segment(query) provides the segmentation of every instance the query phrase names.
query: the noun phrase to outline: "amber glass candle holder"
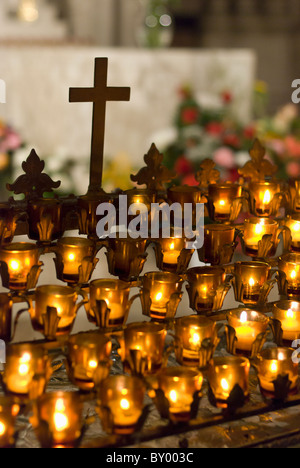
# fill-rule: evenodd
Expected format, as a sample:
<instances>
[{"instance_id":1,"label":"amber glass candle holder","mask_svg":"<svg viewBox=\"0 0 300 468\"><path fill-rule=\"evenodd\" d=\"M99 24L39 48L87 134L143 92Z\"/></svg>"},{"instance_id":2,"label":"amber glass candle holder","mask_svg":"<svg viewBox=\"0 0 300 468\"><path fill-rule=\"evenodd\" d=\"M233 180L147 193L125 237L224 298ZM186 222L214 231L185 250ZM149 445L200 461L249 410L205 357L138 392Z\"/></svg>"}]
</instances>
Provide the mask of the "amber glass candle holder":
<instances>
[{"instance_id":1,"label":"amber glass candle holder","mask_svg":"<svg viewBox=\"0 0 300 468\"><path fill-rule=\"evenodd\" d=\"M181 317L175 320L175 354L177 362L184 366L197 367L205 367L207 363L212 357L219 342L219 339L217 335L216 322L206 317L195 315Z\"/></svg>"},{"instance_id":2,"label":"amber glass candle holder","mask_svg":"<svg viewBox=\"0 0 300 468\"><path fill-rule=\"evenodd\" d=\"M21 212L17 212L13 209L6 203L0 203L0 245L7 244L13 240L19 219L24 218L25 214Z\"/></svg>"},{"instance_id":3,"label":"amber glass candle holder","mask_svg":"<svg viewBox=\"0 0 300 468\"><path fill-rule=\"evenodd\" d=\"M127 325L124 331L124 345L125 349L123 366L124 364L124 370L136 375L146 375L155 373L164 365L164 350L167 331L166 327L162 324L151 322L134 322Z\"/></svg>"},{"instance_id":4,"label":"amber glass candle holder","mask_svg":"<svg viewBox=\"0 0 300 468\"><path fill-rule=\"evenodd\" d=\"M267 300L268 295L273 287L277 280L269 278L272 274L271 267L268 263L257 261L243 261L241 262L235 262L233 270L233 282L235 297L236 301L241 302L246 305L253 306L251 305L262 304Z\"/></svg>"},{"instance_id":5,"label":"amber glass candle holder","mask_svg":"<svg viewBox=\"0 0 300 468\"><path fill-rule=\"evenodd\" d=\"M83 332L70 336L67 345L67 352L68 372L69 376L76 386L83 390L88 391L92 390L97 382L107 377L112 363L110 359L112 345L109 337L104 334L97 332Z\"/></svg>"},{"instance_id":6,"label":"amber glass candle holder","mask_svg":"<svg viewBox=\"0 0 300 468\"><path fill-rule=\"evenodd\" d=\"M278 346L282 345L287 347L292 346L293 341L300 338L300 302L289 300L283 300L275 303L273 306L271 322L275 340Z\"/></svg>"},{"instance_id":7,"label":"amber glass candle holder","mask_svg":"<svg viewBox=\"0 0 300 468\"><path fill-rule=\"evenodd\" d=\"M56 245L53 249L56 256L55 261L57 278L71 285L74 284L83 284L88 282L95 267L98 261L96 257L96 250L94 242L89 239L73 237L63 237L57 241Z\"/></svg>"},{"instance_id":8,"label":"amber glass candle holder","mask_svg":"<svg viewBox=\"0 0 300 468\"><path fill-rule=\"evenodd\" d=\"M0 293L0 339L6 341L4 342L8 342L11 340L12 330L12 311L13 303L12 296L8 293Z\"/></svg>"},{"instance_id":9,"label":"amber glass candle holder","mask_svg":"<svg viewBox=\"0 0 300 468\"><path fill-rule=\"evenodd\" d=\"M106 247L107 251L106 253L109 272L110 274L126 281L137 278L142 272L147 256L148 239L141 239L143 238L134 239L129 237L123 238L117 235L116 238L110 237L106 240L102 241L102 245Z\"/></svg>"},{"instance_id":10,"label":"amber glass candle holder","mask_svg":"<svg viewBox=\"0 0 300 468\"><path fill-rule=\"evenodd\" d=\"M148 189L133 188L133 189L128 190L123 193L127 198L127 204L128 208L134 204L134 210L139 211L139 204L141 209L140 213L145 213L145 206L147 213L147 221L150 222L151 220L151 205L156 202L156 192ZM135 216L134 214L128 214L128 225ZM117 199L114 204L115 204L117 209L120 210L120 207Z\"/></svg>"},{"instance_id":11,"label":"amber glass candle holder","mask_svg":"<svg viewBox=\"0 0 300 468\"><path fill-rule=\"evenodd\" d=\"M167 404L165 409L167 410L168 418L174 423L187 422L196 417L198 406L198 403L196 407L196 412L192 405L200 402L200 391L202 387L203 380L203 376L200 371L180 366L176 367L168 367L157 374L158 387L163 393Z\"/></svg>"},{"instance_id":12,"label":"amber glass candle holder","mask_svg":"<svg viewBox=\"0 0 300 468\"><path fill-rule=\"evenodd\" d=\"M179 274L184 273L187 269L195 249L188 248L188 243L187 239L183 236L178 237L174 235L174 229L170 237L165 238L161 236L158 240L152 239L155 243L156 264L159 269L163 271L167 271L172 272Z\"/></svg>"},{"instance_id":13,"label":"amber glass candle holder","mask_svg":"<svg viewBox=\"0 0 300 468\"><path fill-rule=\"evenodd\" d=\"M232 354L241 354L252 357L257 355L260 351L267 338L267 331L269 323L269 318L260 312L248 309L239 308L231 310L227 314L227 319L228 325L225 327L227 340L227 351Z\"/></svg>"},{"instance_id":14,"label":"amber glass candle holder","mask_svg":"<svg viewBox=\"0 0 300 468\"><path fill-rule=\"evenodd\" d=\"M78 212L79 235L87 235L90 239L94 240L98 240L98 236L96 230L98 222L99 222L103 216L97 215L97 209L100 204L105 203L112 203L113 199L113 196L102 191L95 193L88 193L85 195L78 197L77 208Z\"/></svg>"},{"instance_id":15,"label":"amber glass candle holder","mask_svg":"<svg viewBox=\"0 0 300 468\"><path fill-rule=\"evenodd\" d=\"M220 265L230 263L238 242L235 241L236 231L234 226L219 224L210 224L204 226L204 244L202 248L198 250L199 259L205 263L209 263L212 265Z\"/></svg>"},{"instance_id":16,"label":"amber glass candle holder","mask_svg":"<svg viewBox=\"0 0 300 468\"><path fill-rule=\"evenodd\" d=\"M0 448L13 448L15 445L15 438L16 426L15 428L16 418L20 409L20 405L16 404L13 398L6 396L0 396Z\"/></svg>"},{"instance_id":17,"label":"amber glass candle holder","mask_svg":"<svg viewBox=\"0 0 300 468\"><path fill-rule=\"evenodd\" d=\"M141 296L138 294L129 298L131 289L130 283L117 279L98 279L92 281L89 286L90 292L90 301L87 310L88 317L90 321L95 323L102 328L115 327L125 325L133 301Z\"/></svg>"},{"instance_id":18,"label":"amber glass candle holder","mask_svg":"<svg viewBox=\"0 0 300 468\"><path fill-rule=\"evenodd\" d=\"M231 286L226 283L226 270L218 266L204 266L202 267L195 267L188 270L186 276L188 283L186 287L188 292L190 305L191 309L199 313L208 311L221 309L225 297Z\"/></svg>"},{"instance_id":19,"label":"amber glass candle holder","mask_svg":"<svg viewBox=\"0 0 300 468\"><path fill-rule=\"evenodd\" d=\"M135 376L121 375L112 375L100 382L96 409L98 413L105 431L110 434L127 435L134 433L138 425L143 414L146 388L143 380Z\"/></svg>"},{"instance_id":20,"label":"amber glass candle holder","mask_svg":"<svg viewBox=\"0 0 300 468\"><path fill-rule=\"evenodd\" d=\"M239 356L219 356L212 359L209 364L207 373L208 383L209 381L210 400L213 405L220 408L229 408L232 406L238 407L242 406L249 397L249 380L250 362L247 357Z\"/></svg>"},{"instance_id":21,"label":"amber glass candle holder","mask_svg":"<svg viewBox=\"0 0 300 468\"><path fill-rule=\"evenodd\" d=\"M278 271L279 275L278 282L279 294L286 296L290 299L300 299L300 254L295 253L291 253L280 256L278 260Z\"/></svg>"},{"instance_id":22,"label":"amber glass candle holder","mask_svg":"<svg viewBox=\"0 0 300 468\"><path fill-rule=\"evenodd\" d=\"M39 262L40 250L34 243L21 242L17 242L2 246L0 253L0 261L3 262L1 266L2 285L14 291L27 290L35 287L41 268L42 263ZM3 269L5 264L5 269Z\"/></svg>"},{"instance_id":23,"label":"amber glass candle holder","mask_svg":"<svg viewBox=\"0 0 300 468\"><path fill-rule=\"evenodd\" d=\"M11 344L7 346L6 353L6 362L4 368L3 378L3 383L6 394L28 398L31 392L35 392L35 396L43 393L51 375L51 365L49 357L47 353L43 348L31 343L22 343L20 344Z\"/></svg>"},{"instance_id":24,"label":"amber glass candle holder","mask_svg":"<svg viewBox=\"0 0 300 468\"><path fill-rule=\"evenodd\" d=\"M202 203L202 193L200 188L195 186L188 186L184 185L182 186L173 186L168 188L167 193L167 199L169 204L173 204L178 203L181 207L183 214L185 209L185 204L189 204L192 208L191 213L191 219L189 224L192 226L196 226L196 205ZM174 219L172 224L182 226L182 213L179 220L174 214ZM187 216L187 212L185 212L185 219Z\"/></svg>"},{"instance_id":25,"label":"amber glass candle holder","mask_svg":"<svg viewBox=\"0 0 300 468\"><path fill-rule=\"evenodd\" d=\"M255 366L261 392L264 397L268 398L284 400L288 395L298 393L297 387L298 379L298 363L293 362L292 355L294 353L294 349L285 347L275 347L273 348L266 348L261 351L255 362Z\"/></svg>"},{"instance_id":26,"label":"amber glass candle holder","mask_svg":"<svg viewBox=\"0 0 300 468\"><path fill-rule=\"evenodd\" d=\"M256 182L249 182L249 191L250 211L254 216L258 216L267 217L271 215L276 215L280 205L281 199L280 201L279 195L281 191L280 184L276 182L271 182L260 181Z\"/></svg>"},{"instance_id":27,"label":"amber glass candle holder","mask_svg":"<svg viewBox=\"0 0 300 468\"><path fill-rule=\"evenodd\" d=\"M244 225L243 244L244 242L244 253L251 257L263 258L275 255L279 240L278 238L279 230L278 222L272 219L266 218L252 217L245 220Z\"/></svg>"},{"instance_id":28,"label":"amber glass candle holder","mask_svg":"<svg viewBox=\"0 0 300 468\"><path fill-rule=\"evenodd\" d=\"M288 216L285 223L286 227L289 229L290 233L290 241L289 250L293 252L300 253L300 214L294 214L289 216Z\"/></svg>"},{"instance_id":29,"label":"amber glass candle holder","mask_svg":"<svg viewBox=\"0 0 300 468\"><path fill-rule=\"evenodd\" d=\"M38 439L42 448L76 448L80 440L83 431L82 402L79 393L72 391L55 391L45 393L37 399L34 407L35 411L31 421Z\"/></svg>"},{"instance_id":30,"label":"amber glass candle holder","mask_svg":"<svg viewBox=\"0 0 300 468\"><path fill-rule=\"evenodd\" d=\"M27 210L30 221L29 226L29 238L46 244L51 242L55 239L61 237L63 232L61 211L62 209L61 203L58 199L53 198L49 199L40 199L29 201Z\"/></svg>"},{"instance_id":31,"label":"amber glass candle holder","mask_svg":"<svg viewBox=\"0 0 300 468\"><path fill-rule=\"evenodd\" d=\"M144 315L148 316L157 321L174 318L177 311L177 309L182 297L182 287L183 279L176 273L155 271L156 272L147 272L141 279L142 286L141 287L141 298Z\"/></svg>"},{"instance_id":32,"label":"amber glass candle holder","mask_svg":"<svg viewBox=\"0 0 300 468\"><path fill-rule=\"evenodd\" d=\"M48 334L53 336L69 333L72 327L78 311L81 306L87 302L87 298L77 303L78 295L74 289L68 286L60 285L43 285L37 287L33 297L29 296L27 297L30 304L30 313L32 324L35 330L42 332L48 331ZM55 309L54 318L51 313ZM35 303L33 306L33 300Z\"/></svg>"},{"instance_id":33,"label":"amber glass candle holder","mask_svg":"<svg viewBox=\"0 0 300 468\"><path fill-rule=\"evenodd\" d=\"M241 210L242 204L235 202L240 200L242 196L242 187L235 183L222 183L220 184L209 184L208 189L208 208L211 219L218 222L225 222L234 221L238 216Z\"/></svg>"},{"instance_id":34,"label":"amber glass candle holder","mask_svg":"<svg viewBox=\"0 0 300 468\"><path fill-rule=\"evenodd\" d=\"M288 198L287 196L288 202L288 212L291 213L300 213L300 179L289 179L288 182L288 191L287 189Z\"/></svg>"}]
</instances>

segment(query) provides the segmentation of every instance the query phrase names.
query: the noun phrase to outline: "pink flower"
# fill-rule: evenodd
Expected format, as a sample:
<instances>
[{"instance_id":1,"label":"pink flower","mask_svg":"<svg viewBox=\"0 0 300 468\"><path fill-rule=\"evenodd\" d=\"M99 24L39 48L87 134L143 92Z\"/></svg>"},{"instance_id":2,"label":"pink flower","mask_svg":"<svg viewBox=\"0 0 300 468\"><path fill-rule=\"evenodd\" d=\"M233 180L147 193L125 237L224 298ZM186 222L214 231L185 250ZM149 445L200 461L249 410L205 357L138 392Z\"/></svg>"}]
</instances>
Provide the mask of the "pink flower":
<instances>
[{"instance_id":1,"label":"pink flower","mask_svg":"<svg viewBox=\"0 0 300 468\"><path fill-rule=\"evenodd\" d=\"M285 152L286 148L283 140L279 139L273 139L268 142L268 146L279 155L283 155Z\"/></svg>"},{"instance_id":2,"label":"pink flower","mask_svg":"<svg viewBox=\"0 0 300 468\"><path fill-rule=\"evenodd\" d=\"M286 169L288 175L293 178L299 177L300 173L300 166L297 162L293 161L287 164Z\"/></svg>"},{"instance_id":3,"label":"pink flower","mask_svg":"<svg viewBox=\"0 0 300 468\"><path fill-rule=\"evenodd\" d=\"M218 165L222 167L231 169L234 165L235 161L234 160L234 155L233 151L229 148L224 147L220 147L214 152L213 157L214 162Z\"/></svg>"},{"instance_id":4,"label":"pink flower","mask_svg":"<svg viewBox=\"0 0 300 468\"><path fill-rule=\"evenodd\" d=\"M287 136L285 139L285 142L288 155L292 157L300 157L300 141L298 141L295 137L291 136Z\"/></svg>"},{"instance_id":5,"label":"pink flower","mask_svg":"<svg viewBox=\"0 0 300 468\"><path fill-rule=\"evenodd\" d=\"M0 141L0 151L2 152L6 152L10 150L15 150L20 147L22 143L20 138L19 135L14 132L10 130L2 141Z\"/></svg>"}]
</instances>

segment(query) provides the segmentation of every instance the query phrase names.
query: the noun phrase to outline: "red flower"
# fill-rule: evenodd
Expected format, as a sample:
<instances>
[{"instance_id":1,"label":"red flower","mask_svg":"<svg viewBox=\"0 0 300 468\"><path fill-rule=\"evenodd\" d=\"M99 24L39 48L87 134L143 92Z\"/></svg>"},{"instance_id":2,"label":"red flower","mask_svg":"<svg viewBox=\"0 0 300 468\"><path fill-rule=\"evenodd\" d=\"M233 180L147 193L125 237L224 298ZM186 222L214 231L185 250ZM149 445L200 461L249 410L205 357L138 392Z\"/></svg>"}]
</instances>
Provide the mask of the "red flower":
<instances>
[{"instance_id":1,"label":"red flower","mask_svg":"<svg viewBox=\"0 0 300 468\"><path fill-rule=\"evenodd\" d=\"M221 96L223 103L227 104L231 103L233 98L231 92L226 90L221 93Z\"/></svg>"},{"instance_id":2,"label":"red flower","mask_svg":"<svg viewBox=\"0 0 300 468\"><path fill-rule=\"evenodd\" d=\"M245 127L243 133L245 138L249 139L253 139L255 135L256 131L255 132L255 127L253 126L247 126L249 127Z\"/></svg>"},{"instance_id":3,"label":"red flower","mask_svg":"<svg viewBox=\"0 0 300 468\"><path fill-rule=\"evenodd\" d=\"M215 121L208 123L205 127L206 132L212 135L218 136L221 134L224 129L222 123Z\"/></svg>"},{"instance_id":4,"label":"red flower","mask_svg":"<svg viewBox=\"0 0 300 468\"><path fill-rule=\"evenodd\" d=\"M192 170L193 169L192 165L189 160L187 160L185 156L182 156L177 159L177 160L174 168L177 173L181 175L189 174Z\"/></svg>"},{"instance_id":5,"label":"red flower","mask_svg":"<svg viewBox=\"0 0 300 468\"><path fill-rule=\"evenodd\" d=\"M195 179L195 175L191 173L192 174L187 175L182 181L183 185L196 186L200 185L199 184L199 182Z\"/></svg>"},{"instance_id":6,"label":"red flower","mask_svg":"<svg viewBox=\"0 0 300 468\"><path fill-rule=\"evenodd\" d=\"M236 148L240 147L240 140L238 136L234 134L228 134L224 136L223 140L223 144Z\"/></svg>"},{"instance_id":7,"label":"red flower","mask_svg":"<svg viewBox=\"0 0 300 468\"><path fill-rule=\"evenodd\" d=\"M181 119L184 124L192 124L196 123L197 120L199 115L198 110L196 107L188 107L184 109L183 109L181 113Z\"/></svg>"}]
</instances>

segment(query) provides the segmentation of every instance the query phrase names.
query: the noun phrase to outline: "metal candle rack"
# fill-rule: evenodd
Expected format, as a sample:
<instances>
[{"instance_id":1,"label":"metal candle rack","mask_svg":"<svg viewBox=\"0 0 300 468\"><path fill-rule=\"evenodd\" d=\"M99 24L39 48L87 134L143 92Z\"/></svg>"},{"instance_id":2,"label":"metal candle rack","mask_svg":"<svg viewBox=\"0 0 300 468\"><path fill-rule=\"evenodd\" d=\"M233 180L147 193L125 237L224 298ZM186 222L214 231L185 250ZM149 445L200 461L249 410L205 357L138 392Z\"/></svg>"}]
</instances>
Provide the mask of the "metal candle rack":
<instances>
[{"instance_id":1,"label":"metal candle rack","mask_svg":"<svg viewBox=\"0 0 300 468\"><path fill-rule=\"evenodd\" d=\"M283 371L275 380L274 392L249 406L248 396L237 383L220 407L220 412L208 418L201 415L199 405L203 390L195 387L187 417L180 412L172 414L172 407L161 388L151 386L161 367L166 368L170 357L174 367L185 367L187 374L192 369L205 378L206 396L212 405L219 406L208 377L208 366L212 363L221 340L225 340L228 354L237 358L237 330L227 324L220 335L219 326L226 324L229 311L222 309L224 300L231 287L242 311L253 310L267 317L268 330L272 330L274 347L287 346L281 321L273 316L274 306L285 300L297 302L300 298L300 260L297 240L293 239L293 223L297 224L300 211L300 196L299 181L276 181L276 167L266 160L263 145L256 139L249 152L251 158L240 171L240 183L221 182L219 173L210 159L203 160L196 177L199 187L176 187L171 185L175 174L163 165L163 156L153 144L144 158L145 166L130 179L140 187L124 193L130 202L141 202L148 207L155 202L205 204L204 246L197 249L186 249L182 239L173 239L167 256L166 239L129 240L125 246L123 238L99 239L97 235L97 206L103 202L112 203L118 211L118 193L105 193L102 189L103 148L105 128L105 110L107 101L129 100L130 88L112 88L107 86L107 59L97 58L95 62L95 88L70 90L70 102L93 102L93 123L89 187L86 195L59 197L54 193L61 183L53 181L44 171L44 164L33 149L22 166L24 174L6 188L11 192L24 195L23 200L8 199L0 205L1 274L2 286L9 291L1 296L0 338L6 341L8 356L12 363L15 349L12 343L18 320L24 310L29 310L34 329L42 332L45 339L21 345L43 350L48 357L57 353L65 355L65 365L70 379L78 388L79 399L64 401L64 394L57 395L56 407L46 391L51 372L55 372L56 365L33 371L34 377L23 396L10 388L10 378L14 372L14 366L1 372L5 397L0 397L0 446L15 446L17 439L12 430L16 416L12 408L16 407L28 415L42 447L73 446L117 447L200 429L300 404L300 397L296 390L290 393L291 375ZM150 407L143 408L133 428L113 422L113 411L105 401L104 386L108 381L112 364L111 358L123 366L123 377L130 375L143 383L166 424L142 428ZM192 315L208 319L218 326L213 335L199 344L196 364L178 366L178 359L184 359L182 352L174 357L179 345L175 338L170 346L162 350L162 360L155 371L156 363L151 361L151 350L157 350L159 334L169 334L174 338L177 308L182 298L182 284L186 280ZM124 334L128 328L126 324L132 301L137 297L141 298L142 312L154 327L146 357L142 346L130 349L129 356L125 356ZM71 409L80 413L82 401L98 399L98 409L105 435L88 442L84 440L83 426L71 435L66 435L64 408L76 428L78 422ZM54 253L57 278L65 285L51 290L39 288L38 282L43 266L39 255ZM98 326L98 332L79 334L78 342L71 333L78 308L77 298L80 294L90 322ZM72 366L72 359L82 360L87 349L98 350L95 360L91 360L90 378L81 379ZM91 279L98 261L97 254L102 247L106 249L108 267L115 280ZM259 333L245 355L254 368L267 339L268 331ZM147 277L142 272L150 243L154 245L158 272ZM16 272L22 263L22 253L28 258L30 249L36 253L23 279ZM13 303L25 303L26 307L20 310L13 325L11 311ZM280 301L268 302L268 296L274 285L278 286ZM10 427L10 435L1 441L1 422L3 418ZM195 253L205 266L189 268L191 257ZM57 434L51 426L53 411L61 425ZM70 230L78 230L81 237L66 239L63 234ZM29 236L31 248L15 240L21 235ZM129 300L129 292L132 287L140 288L137 296ZM236 253L239 247L248 260L242 263ZM73 359L69 356L71 336L73 345ZM23 371L30 364L22 359ZM254 278L256 266L259 270L258 280ZM62 318L60 308L69 312ZM140 396L136 393L133 400L136 404ZM158 292L157 285L164 290L164 294ZM293 338L300 337L300 328ZM129 395L127 386L123 393Z\"/></svg>"}]
</instances>

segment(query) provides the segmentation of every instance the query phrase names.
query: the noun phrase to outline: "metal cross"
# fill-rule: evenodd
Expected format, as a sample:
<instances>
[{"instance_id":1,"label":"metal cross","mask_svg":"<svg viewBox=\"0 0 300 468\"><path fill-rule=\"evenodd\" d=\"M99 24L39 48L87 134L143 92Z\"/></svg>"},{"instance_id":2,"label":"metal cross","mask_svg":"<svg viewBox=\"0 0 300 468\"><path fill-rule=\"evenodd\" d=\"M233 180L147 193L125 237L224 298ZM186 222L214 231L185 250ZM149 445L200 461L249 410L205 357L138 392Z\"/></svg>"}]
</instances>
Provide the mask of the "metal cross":
<instances>
[{"instance_id":1,"label":"metal cross","mask_svg":"<svg viewBox=\"0 0 300 468\"><path fill-rule=\"evenodd\" d=\"M107 87L108 58L95 58L94 88L70 88L69 102L93 102L93 111L92 134L91 148L90 171L90 179L88 193L101 191L102 183L104 152L105 118L107 101L130 101L130 88L126 87Z\"/></svg>"}]
</instances>

